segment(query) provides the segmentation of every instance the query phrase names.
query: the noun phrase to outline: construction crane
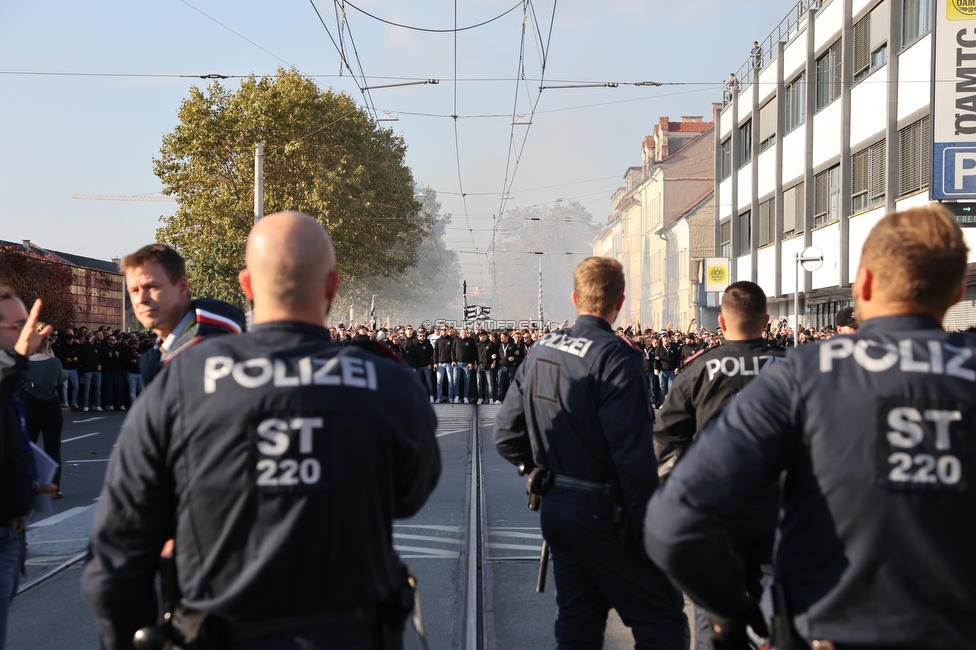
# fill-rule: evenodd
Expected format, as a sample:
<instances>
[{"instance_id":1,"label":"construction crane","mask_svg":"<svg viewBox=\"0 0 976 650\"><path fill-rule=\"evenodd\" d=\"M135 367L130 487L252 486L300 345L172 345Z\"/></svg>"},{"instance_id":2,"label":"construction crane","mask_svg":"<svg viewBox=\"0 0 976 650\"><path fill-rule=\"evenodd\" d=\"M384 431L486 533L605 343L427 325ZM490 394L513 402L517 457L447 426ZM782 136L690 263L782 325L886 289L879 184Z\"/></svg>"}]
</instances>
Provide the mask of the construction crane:
<instances>
[{"instance_id":1,"label":"construction crane","mask_svg":"<svg viewBox=\"0 0 976 650\"><path fill-rule=\"evenodd\" d=\"M130 201L153 202L177 202L176 198L168 195L108 195L86 194L73 194L71 199L110 201Z\"/></svg>"}]
</instances>

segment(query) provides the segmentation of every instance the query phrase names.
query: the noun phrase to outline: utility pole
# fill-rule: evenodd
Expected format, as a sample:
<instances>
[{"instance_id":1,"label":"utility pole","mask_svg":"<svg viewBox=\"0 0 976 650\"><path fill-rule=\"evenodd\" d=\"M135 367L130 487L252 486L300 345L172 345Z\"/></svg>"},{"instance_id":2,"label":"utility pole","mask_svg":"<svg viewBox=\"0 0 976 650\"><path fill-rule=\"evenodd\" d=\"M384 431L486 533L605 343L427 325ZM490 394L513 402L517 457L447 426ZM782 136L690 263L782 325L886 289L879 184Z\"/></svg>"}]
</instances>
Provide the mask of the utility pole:
<instances>
[{"instance_id":1,"label":"utility pole","mask_svg":"<svg viewBox=\"0 0 976 650\"><path fill-rule=\"evenodd\" d=\"M538 305L539 329L543 329L544 325L543 320L544 316L543 307L543 285L542 262L542 256L539 259L539 282Z\"/></svg>"},{"instance_id":2,"label":"utility pole","mask_svg":"<svg viewBox=\"0 0 976 650\"><path fill-rule=\"evenodd\" d=\"M254 223L257 224L258 220L264 216L264 175L263 171L264 165L264 147L263 143L257 143L255 153L255 175L254 198Z\"/></svg>"}]
</instances>

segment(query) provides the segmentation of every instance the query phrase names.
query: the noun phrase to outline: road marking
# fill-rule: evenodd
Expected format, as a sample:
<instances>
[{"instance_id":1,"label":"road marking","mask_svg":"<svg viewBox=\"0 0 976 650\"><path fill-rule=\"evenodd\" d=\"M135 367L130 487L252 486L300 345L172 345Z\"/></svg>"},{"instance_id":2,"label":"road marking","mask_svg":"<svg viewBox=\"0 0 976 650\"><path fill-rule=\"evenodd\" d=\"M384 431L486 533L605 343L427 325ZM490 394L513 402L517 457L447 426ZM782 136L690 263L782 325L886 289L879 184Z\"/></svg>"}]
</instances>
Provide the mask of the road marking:
<instances>
[{"instance_id":1,"label":"road marking","mask_svg":"<svg viewBox=\"0 0 976 650\"><path fill-rule=\"evenodd\" d=\"M87 419L73 421L74 424L77 424L90 422L108 418L106 417L108 416L100 416L96 417L92 417Z\"/></svg>"},{"instance_id":2,"label":"road marking","mask_svg":"<svg viewBox=\"0 0 976 650\"><path fill-rule=\"evenodd\" d=\"M443 558L456 559L460 557L460 552L442 549L431 549L420 547L404 546L395 544L394 549L399 552L408 552L419 553L422 555L408 556L400 556L404 557Z\"/></svg>"},{"instance_id":3,"label":"road marking","mask_svg":"<svg viewBox=\"0 0 976 650\"><path fill-rule=\"evenodd\" d=\"M59 523L69 518L88 510L94 506L90 505L88 506L80 506L69 509L60 513L31 524L27 528L31 529L41 527L51 526Z\"/></svg>"},{"instance_id":4,"label":"road marking","mask_svg":"<svg viewBox=\"0 0 976 650\"><path fill-rule=\"evenodd\" d=\"M73 460L69 460L63 462L65 463L90 463L107 462L110 460L106 458L104 459L93 459Z\"/></svg>"},{"instance_id":5,"label":"road marking","mask_svg":"<svg viewBox=\"0 0 976 650\"><path fill-rule=\"evenodd\" d=\"M65 443L70 442L100 434L100 432L94 432L87 434L83 435L72 438L61 440L62 444Z\"/></svg>"},{"instance_id":6,"label":"road marking","mask_svg":"<svg viewBox=\"0 0 976 650\"><path fill-rule=\"evenodd\" d=\"M520 545L513 544L493 543L490 542L486 545L490 548L495 549L524 550L540 550L541 545L536 546Z\"/></svg>"},{"instance_id":7,"label":"road marking","mask_svg":"<svg viewBox=\"0 0 976 650\"><path fill-rule=\"evenodd\" d=\"M436 530L443 531L456 532L460 533L463 529L459 526L428 525L394 524L394 528L414 528Z\"/></svg>"},{"instance_id":8,"label":"road marking","mask_svg":"<svg viewBox=\"0 0 976 650\"><path fill-rule=\"evenodd\" d=\"M469 431L469 428L465 428L467 429L462 429L449 431L435 434L437 436L435 437L440 437L452 434L454 433L465 432Z\"/></svg>"},{"instance_id":9,"label":"road marking","mask_svg":"<svg viewBox=\"0 0 976 650\"><path fill-rule=\"evenodd\" d=\"M420 535L414 535L398 533L393 534L394 539L404 539L428 541L459 545L463 542L457 539Z\"/></svg>"},{"instance_id":10,"label":"road marking","mask_svg":"<svg viewBox=\"0 0 976 650\"><path fill-rule=\"evenodd\" d=\"M71 538L67 539L50 540L42 541L31 541L28 543L32 546L47 544L56 544L74 542L86 542L90 541L90 538ZM54 556L42 556L45 557L56 557Z\"/></svg>"},{"instance_id":11,"label":"road marking","mask_svg":"<svg viewBox=\"0 0 976 650\"><path fill-rule=\"evenodd\" d=\"M512 538L522 538L543 540L541 533L523 533L511 531L497 531L489 529L488 536L494 536Z\"/></svg>"}]
</instances>

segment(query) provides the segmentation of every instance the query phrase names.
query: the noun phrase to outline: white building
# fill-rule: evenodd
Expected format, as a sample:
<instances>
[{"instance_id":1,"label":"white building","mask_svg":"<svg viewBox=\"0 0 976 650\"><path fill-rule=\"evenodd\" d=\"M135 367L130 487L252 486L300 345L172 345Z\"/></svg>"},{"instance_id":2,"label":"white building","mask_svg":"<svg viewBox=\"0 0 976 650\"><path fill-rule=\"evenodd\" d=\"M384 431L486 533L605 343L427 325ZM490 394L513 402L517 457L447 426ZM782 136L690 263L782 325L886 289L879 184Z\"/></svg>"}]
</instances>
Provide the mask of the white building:
<instances>
[{"instance_id":1,"label":"white building","mask_svg":"<svg viewBox=\"0 0 976 650\"><path fill-rule=\"evenodd\" d=\"M770 314L793 318L796 255L810 245L823 251L823 266L813 274L800 270L801 322L820 326L832 323L837 310L850 304L850 285L855 276L863 242L872 227L886 212L928 202L938 195L931 192L933 141L931 111L936 50L933 26L938 16L947 14L946 0L801 0L761 46L761 56L746 63L727 87L716 136L715 199L718 255L730 258L730 278L758 282L770 297ZM946 319L961 328L971 326L976 315L976 288L974 284ZM965 229L971 248L976 248L976 230ZM956 56L955 48L938 56ZM976 254L970 253L971 277Z\"/></svg>"}]
</instances>

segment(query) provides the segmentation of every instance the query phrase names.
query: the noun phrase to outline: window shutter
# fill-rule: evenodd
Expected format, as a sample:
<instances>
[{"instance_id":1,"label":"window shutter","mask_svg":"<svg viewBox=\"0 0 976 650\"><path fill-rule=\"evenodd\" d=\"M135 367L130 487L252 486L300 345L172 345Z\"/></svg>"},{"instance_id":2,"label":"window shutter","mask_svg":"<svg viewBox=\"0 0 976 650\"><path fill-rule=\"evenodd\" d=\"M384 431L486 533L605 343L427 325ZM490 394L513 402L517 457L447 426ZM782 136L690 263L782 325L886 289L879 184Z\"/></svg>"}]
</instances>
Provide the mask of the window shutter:
<instances>
[{"instance_id":1,"label":"window shutter","mask_svg":"<svg viewBox=\"0 0 976 650\"><path fill-rule=\"evenodd\" d=\"M857 195L865 192L868 188L868 153L866 150L852 155L852 195Z\"/></svg>"},{"instance_id":2,"label":"window shutter","mask_svg":"<svg viewBox=\"0 0 976 650\"><path fill-rule=\"evenodd\" d=\"M867 187L870 199L874 199L885 195L885 140L881 140L869 148L868 152L870 169Z\"/></svg>"},{"instance_id":3,"label":"window shutter","mask_svg":"<svg viewBox=\"0 0 976 650\"><path fill-rule=\"evenodd\" d=\"M777 114L777 99L775 95L771 100L764 105L760 110L760 142L765 141L776 132Z\"/></svg>"},{"instance_id":4,"label":"window shutter","mask_svg":"<svg viewBox=\"0 0 976 650\"><path fill-rule=\"evenodd\" d=\"M889 29L890 13L888 0L884 0L870 12L870 51L874 51L879 47L887 43Z\"/></svg>"},{"instance_id":5,"label":"window shutter","mask_svg":"<svg viewBox=\"0 0 976 650\"><path fill-rule=\"evenodd\" d=\"M870 60L870 16L866 16L859 21L854 25L854 57L853 74L857 74L869 66Z\"/></svg>"},{"instance_id":6,"label":"window shutter","mask_svg":"<svg viewBox=\"0 0 976 650\"><path fill-rule=\"evenodd\" d=\"M919 133L921 129L921 120L902 129L899 133L899 198L916 191L921 188L921 157Z\"/></svg>"}]
</instances>

